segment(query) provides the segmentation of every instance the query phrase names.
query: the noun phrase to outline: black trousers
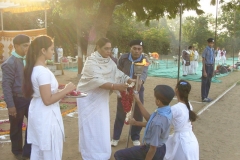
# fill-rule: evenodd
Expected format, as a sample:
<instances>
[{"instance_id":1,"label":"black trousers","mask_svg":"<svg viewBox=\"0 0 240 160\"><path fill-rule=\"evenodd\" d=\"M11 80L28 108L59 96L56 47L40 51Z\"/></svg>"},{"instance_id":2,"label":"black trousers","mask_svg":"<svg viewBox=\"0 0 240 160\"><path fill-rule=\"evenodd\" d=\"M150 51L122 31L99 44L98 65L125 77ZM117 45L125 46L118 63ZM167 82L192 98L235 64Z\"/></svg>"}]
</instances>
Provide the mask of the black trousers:
<instances>
[{"instance_id":1,"label":"black trousers","mask_svg":"<svg viewBox=\"0 0 240 160\"><path fill-rule=\"evenodd\" d=\"M214 67L213 65L205 65L205 69L207 74L207 77L204 77L202 72L202 80L201 87L201 91L202 101L204 98L208 98L208 96L211 84L211 80L213 75Z\"/></svg>"},{"instance_id":2,"label":"black trousers","mask_svg":"<svg viewBox=\"0 0 240 160\"><path fill-rule=\"evenodd\" d=\"M123 128L126 115L126 114L123 109L121 101L121 98L118 98L117 101L117 109L116 116L114 124L113 137L114 140L119 140L122 132L122 128ZM142 129L142 127L136 126L132 126L131 133L131 138L134 142L134 140L139 140L140 138L140 133ZM139 108L136 103L135 108L134 114L133 116L136 121L143 121L143 117ZM142 85L139 92L139 97L142 103L144 103L144 89L143 85Z\"/></svg>"},{"instance_id":3,"label":"black trousers","mask_svg":"<svg viewBox=\"0 0 240 160\"><path fill-rule=\"evenodd\" d=\"M18 155L22 154L22 155L26 157L30 157L31 149L31 145L29 144L27 144L27 130L26 128L25 135L24 145L23 146L22 128L23 121L24 117L28 118L28 111L29 105L31 100L21 97L13 97L15 106L17 111L17 113L16 117L10 116L9 115L10 127L10 137L12 145L11 148L13 154Z\"/></svg>"},{"instance_id":4,"label":"black trousers","mask_svg":"<svg viewBox=\"0 0 240 160\"><path fill-rule=\"evenodd\" d=\"M147 154L149 150L150 146L142 145L144 146L137 146L120 150L119 150L114 154L115 160L145 160ZM166 148L165 144L162 146L157 148L156 152L152 160L163 160L166 152Z\"/></svg>"}]
</instances>

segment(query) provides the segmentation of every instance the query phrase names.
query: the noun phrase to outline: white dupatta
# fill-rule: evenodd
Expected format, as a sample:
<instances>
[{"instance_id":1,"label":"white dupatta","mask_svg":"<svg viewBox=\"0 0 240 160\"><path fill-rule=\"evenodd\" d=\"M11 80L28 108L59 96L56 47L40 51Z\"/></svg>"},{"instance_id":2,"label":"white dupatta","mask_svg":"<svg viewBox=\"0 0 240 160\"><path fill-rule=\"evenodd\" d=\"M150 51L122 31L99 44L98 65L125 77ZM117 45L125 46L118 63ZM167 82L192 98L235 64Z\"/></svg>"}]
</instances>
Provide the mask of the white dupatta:
<instances>
[{"instance_id":1,"label":"white dupatta","mask_svg":"<svg viewBox=\"0 0 240 160\"><path fill-rule=\"evenodd\" d=\"M86 92L93 89L97 88L104 84L108 82L115 83L126 83L129 78L130 80L130 77L126 75L121 71L117 68L117 66L113 60L109 57L107 58L103 58L97 51L93 53L92 53L90 57L88 57L86 61L82 71L82 75L77 87L78 90L82 92Z\"/></svg>"},{"instance_id":2,"label":"white dupatta","mask_svg":"<svg viewBox=\"0 0 240 160\"><path fill-rule=\"evenodd\" d=\"M118 66L115 63L110 57L104 59L98 52L94 52L91 56L87 58L82 72L82 76L78 84L77 89L82 92L88 92L88 96L83 98L77 98L78 111L79 131L79 150L81 153L83 159L100 160L105 160L110 159L111 155L110 132L110 124L109 101L109 90L98 88L102 85L108 82L113 83L125 83L130 77L126 75L116 67Z\"/></svg>"}]
</instances>

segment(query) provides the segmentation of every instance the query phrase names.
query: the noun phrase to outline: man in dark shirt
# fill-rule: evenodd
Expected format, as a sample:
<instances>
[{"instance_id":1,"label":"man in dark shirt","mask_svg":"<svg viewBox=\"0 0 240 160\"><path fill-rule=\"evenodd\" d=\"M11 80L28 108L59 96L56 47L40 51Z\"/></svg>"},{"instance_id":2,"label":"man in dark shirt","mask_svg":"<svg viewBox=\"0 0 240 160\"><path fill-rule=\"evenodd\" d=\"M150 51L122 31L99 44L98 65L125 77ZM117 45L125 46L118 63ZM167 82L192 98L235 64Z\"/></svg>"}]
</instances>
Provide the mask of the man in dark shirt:
<instances>
[{"instance_id":1,"label":"man in dark shirt","mask_svg":"<svg viewBox=\"0 0 240 160\"><path fill-rule=\"evenodd\" d=\"M30 38L25 35L17 35L13 40L15 51L13 51L11 56L1 65L2 71L2 84L4 99L7 105L9 117L10 125L10 137L12 145L11 149L13 154L18 158L25 157L30 157L31 149L31 145L27 143L27 129L25 135L25 142L23 147L22 127L24 116L28 119L28 110L30 102L30 99L24 98L22 90L22 86L24 66L26 64L25 57L27 53L30 43Z\"/></svg>"},{"instance_id":2,"label":"man in dark shirt","mask_svg":"<svg viewBox=\"0 0 240 160\"><path fill-rule=\"evenodd\" d=\"M213 45L214 47L214 39L212 38L207 39L208 45L205 49L202 54L202 76L201 91L202 101L205 102L210 102L212 101L208 96L211 84L211 80L213 76L214 71L214 67L215 59Z\"/></svg>"},{"instance_id":3,"label":"man in dark shirt","mask_svg":"<svg viewBox=\"0 0 240 160\"><path fill-rule=\"evenodd\" d=\"M143 42L140 40L134 40L130 42L130 53L124 54L119 58L118 63L118 68L122 71L127 75L136 80L136 76L134 74L134 65L132 65L136 62L141 62L144 58L146 59L142 53L143 49ZM117 107L116 120L115 118L113 137L111 144L113 146L117 146L119 141L123 126L126 115L126 114L123 109L121 101L121 98L117 98ZM143 72L140 77L139 86L137 86L139 91L139 96L142 103L143 103L144 95L144 90L143 83L146 81L148 68L149 67L145 66ZM139 146L140 144L140 134L142 127L134 126L133 125L131 132L131 137L134 146ZM142 121L143 119L142 115L138 107L136 105L133 117L138 121Z\"/></svg>"}]
</instances>

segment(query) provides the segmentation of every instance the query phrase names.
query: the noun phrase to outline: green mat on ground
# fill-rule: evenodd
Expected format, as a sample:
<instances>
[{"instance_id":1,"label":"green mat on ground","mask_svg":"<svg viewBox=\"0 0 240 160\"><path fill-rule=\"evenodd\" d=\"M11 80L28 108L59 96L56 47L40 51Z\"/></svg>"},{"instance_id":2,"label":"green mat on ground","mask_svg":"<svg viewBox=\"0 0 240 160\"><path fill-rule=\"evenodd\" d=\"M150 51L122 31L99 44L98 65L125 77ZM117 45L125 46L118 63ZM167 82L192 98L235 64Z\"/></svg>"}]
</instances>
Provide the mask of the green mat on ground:
<instances>
[{"instance_id":1,"label":"green mat on ground","mask_svg":"<svg viewBox=\"0 0 240 160\"><path fill-rule=\"evenodd\" d=\"M160 77L177 79L178 71L178 67L176 61L172 60L174 59L170 59L168 60L160 60L158 61L159 65L158 67L151 65L149 66L148 75L148 76L153 77ZM182 65L180 65L180 67L179 78L184 80L201 82L202 63L199 60L199 65L197 69L197 74L195 75L191 75L185 76L187 77L182 76ZM226 76L231 73L224 73L226 74L221 74L217 75L212 78L212 82L216 83L220 83L222 81L218 79L221 77ZM226 62L228 66L229 65L232 66L233 64L233 58L228 58ZM76 68L69 68L65 70L76 72L78 71L78 68L74 67ZM234 64L238 61L237 57L234 57Z\"/></svg>"},{"instance_id":2,"label":"green mat on ground","mask_svg":"<svg viewBox=\"0 0 240 160\"><path fill-rule=\"evenodd\" d=\"M177 79L178 73L178 66L177 62L172 59L173 60L159 60L158 63L159 63L158 66L154 65L150 65L149 68L148 72L148 76L153 77L160 77ZM196 75L192 75L182 76L182 66L180 63L179 79L183 79L184 80L201 82L202 68L202 62L199 61L199 64L197 69L197 73ZM221 77L226 76L231 73L229 71L228 73L222 74L217 75L212 78L212 82L216 83L220 83L222 81L218 79ZM233 58L228 58L225 65L229 65L232 66L233 64ZM234 65L237 61L237 58L234 58Z\"/></svg>"}]
</instances>

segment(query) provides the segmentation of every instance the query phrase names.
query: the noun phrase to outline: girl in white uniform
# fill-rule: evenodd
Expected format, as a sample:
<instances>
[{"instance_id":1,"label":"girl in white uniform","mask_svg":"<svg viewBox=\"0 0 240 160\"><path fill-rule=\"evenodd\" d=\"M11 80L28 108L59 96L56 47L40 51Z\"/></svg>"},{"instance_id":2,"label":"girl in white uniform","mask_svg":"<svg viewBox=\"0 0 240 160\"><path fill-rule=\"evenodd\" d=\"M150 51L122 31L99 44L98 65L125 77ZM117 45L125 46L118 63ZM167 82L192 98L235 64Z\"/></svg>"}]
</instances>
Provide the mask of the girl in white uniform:
<instances>
[{"instance_id":1,"label":"girl in white uniform","mask_svg":"<svg viewBox=\"0 0 240 160\"><path fill-rule=\"evenodd\" d=\"M51 71L46 67L45 61L50 60L54 52L54 46L53 41L50 37L46 36L39 36L32 41L30 46L28 52L26 60L26 66L24 72L24 82L23 86L24 92L26 97L32 97L32 99L29 108L29 112L27 138L28 143L32 144L30 160L61 160L62 158L64 134L63 122L60 110L59 101L62 98L68 93L75 89L75 86L71 83L67 84L64 90L58 91L58 83L55 77Z\"/></svg>"},{"instance_id":2,"label":"girl in white uniform","mask_svg":"<svg viewBox=\"0 0 240 160\"><path fill-rule=\"evenodd\" d=\"M164 160L199 160L199 147L198 142L192 130L192 127L191 122L195 121L197 117L197 116L192 110L192 108L188 101L188 96L191 89L191 86L187 81L181 80L177 83L175 90L176 96L177 94L178 103L172 106L171 109L173 117L172 119L172 123L174 127L174 134L170 136L165 144L166 144L166 152Z\"/></svg>"}]
</instances>

